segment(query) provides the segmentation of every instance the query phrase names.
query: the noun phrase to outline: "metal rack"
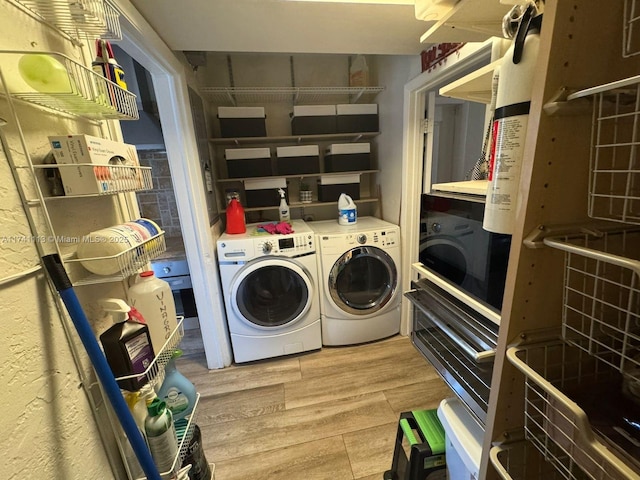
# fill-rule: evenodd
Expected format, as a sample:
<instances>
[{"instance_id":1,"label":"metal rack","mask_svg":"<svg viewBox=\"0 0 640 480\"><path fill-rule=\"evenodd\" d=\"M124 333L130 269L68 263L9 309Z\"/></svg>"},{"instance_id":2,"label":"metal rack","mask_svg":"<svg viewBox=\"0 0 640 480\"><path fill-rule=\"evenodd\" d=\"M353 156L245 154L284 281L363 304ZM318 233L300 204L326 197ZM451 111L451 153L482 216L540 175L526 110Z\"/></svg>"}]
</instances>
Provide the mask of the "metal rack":
<instances>
[{"instance_id":1,"label":"metal rack","mask_svg":"<svg viewBox=\"0 0 640 480\"><path fill-rule=\"evenodd\" d=\"M595 231L556 238L544 238L545 245L565 251L565 265L563 307L563 337L569 342L621 372L628 372L640 366L640 274L640 227L618 228L608 231Z\"/></svg>"},{"instance_id":2,"label":"metal rack","mask_svg":"<svg viewBox=\"0 0 640 480\"><path fill-rule=\"evenodd\" d=\"M638 478L640 465L630 466L633 461L612 444L595 433L587 413L569 395L581 397L581 404L592 403L592 399L584 400L585 395L591 392L599 396L598 402L604 402L603 392L609 392L619 380L619 372L609 367L603 362L578 348L572 347L560 341L556 341L520 347L512 347L507 350L507 359L525 375L525 405L524 410L525 436L541 453L545 458L550 459L566 479L617 480Z\"/></svg>"},{"instance_id":3,"label":"metal rack","mask_svg":"<svg viewBox=\"0 0 640 480\"><path fill-rule=\"evenodd\" d=\"M119 13L109 0L14 0L40 18L45 22L52 25L76 40L80 33L90 34L109 40L120 40L122 36L119 20Z\"/></svg>"},{"instance_id":4,"label":"metal rack","mask_svg":"<svg viewBox=\"0 0 640 480\"><path fill-rule=\"evenodd\" d=\"M623 39L623 57L629 57L640 53L640 37L637 30L640 28L640 16L636 7L636 0L625 0L624 5Z\"/></svg>"},{"instance_id":5,"label":"metal rack","mask_svg":"<svg viewBox=\"0 0 640 480\"><path fill-rule=\"evenodd\" d=\"M12 51L0 50L0 58L5 72L0 78L12 97L33 104L59 112L94 120L112 119L121 120L137 120L139 116L135 95L63 54L46 51ZM38 90L33 87L35 80L26 80L21 72L21 61L28 56L38 59L45 69L49 70L48 84L37 84ZM56 83L51 82L55 75Z\"/></svg>"}]
</instances>

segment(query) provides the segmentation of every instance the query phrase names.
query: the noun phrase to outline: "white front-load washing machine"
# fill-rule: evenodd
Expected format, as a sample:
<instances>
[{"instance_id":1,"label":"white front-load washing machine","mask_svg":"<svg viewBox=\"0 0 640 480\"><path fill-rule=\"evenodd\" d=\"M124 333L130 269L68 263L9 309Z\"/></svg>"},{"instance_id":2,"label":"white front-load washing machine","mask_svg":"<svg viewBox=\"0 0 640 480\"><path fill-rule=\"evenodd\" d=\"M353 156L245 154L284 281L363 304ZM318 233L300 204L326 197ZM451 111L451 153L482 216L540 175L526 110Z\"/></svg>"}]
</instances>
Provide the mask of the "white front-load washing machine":
<instances>
[{"instance_id":1,"label":"white front-load washing machine","mask_svg":"<svg viewBox=\"0 0 640 480\"><path fill-rule=\"evenodd\" d=\"M322 347L318 280L315 237L313 232L302 220L293 220L291 224L294 233L271 235L258 229L258 224L247 225L247 231L243 234L223 234L217 241L218 260L231 342L235 362L239 363L318 349Z\"/></svg>"},{"instance_id":2,"label":"white front-load washing machine","mask_svg":"<svg viewBox=\"0 0 640 480\"><path fill-rule=\"evenodd\" d=\"M349 345L367 342L391 336L399 332L401 296L399 285L400 279L400 234L398 226L374 217L360 217L354 225L344 226L338 224L336 220L312 222L308 225L315 231L318 244L319 273L322 285L321 311L322 325L322 339L324 345Z\"/></svg>"}]
</instances>

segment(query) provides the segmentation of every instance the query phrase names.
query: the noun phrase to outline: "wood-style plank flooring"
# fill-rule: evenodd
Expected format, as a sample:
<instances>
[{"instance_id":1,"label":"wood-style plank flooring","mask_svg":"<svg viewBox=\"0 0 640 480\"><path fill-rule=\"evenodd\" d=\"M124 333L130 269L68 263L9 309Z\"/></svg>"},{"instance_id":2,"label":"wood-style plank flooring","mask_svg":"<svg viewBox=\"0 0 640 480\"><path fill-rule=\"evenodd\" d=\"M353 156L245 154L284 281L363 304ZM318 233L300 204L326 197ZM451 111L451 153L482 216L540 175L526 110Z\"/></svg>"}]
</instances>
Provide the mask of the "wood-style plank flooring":
<instances>
[{"instance_id":1,"label":"wood-style plank flooring","mask_svg":"<svg viewBox=\"0 0 640 480\"><path fill-rule=\"evenodd\" d=\"M196 386L201 395L197 424L201 429L207 461L215 463L215 480L287 480L296 479L313 480L382 479L383 473L391 467L399 413L410 410L436 408L441 400L453 395L433 368L417 351L406 337L396 336L379 342L347 347L326 347L321 350L233 366L219 370L207 370L203 354L190 354L179 358L178 367Z\"/></svg>"}]
</instances>

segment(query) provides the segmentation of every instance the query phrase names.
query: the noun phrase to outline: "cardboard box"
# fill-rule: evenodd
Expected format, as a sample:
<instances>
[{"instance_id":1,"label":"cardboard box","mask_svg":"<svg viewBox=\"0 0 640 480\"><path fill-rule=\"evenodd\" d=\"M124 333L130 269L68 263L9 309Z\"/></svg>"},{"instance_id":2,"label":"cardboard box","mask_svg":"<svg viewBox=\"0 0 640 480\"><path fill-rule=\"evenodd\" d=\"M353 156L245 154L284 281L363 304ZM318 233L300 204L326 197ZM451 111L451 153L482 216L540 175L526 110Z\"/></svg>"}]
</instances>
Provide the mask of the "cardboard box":
<instances>
[{"instance_id":1,"label":"cardboard box","mask_svg":"<svg viewBox=\"0 0 640 480\"><path fill-rule=\"evenodd\" d=\"M297 146L277 147L276 151L277 161L277 174L303 174L320 173L319 149L318 145L306 145L304 146Z\"/></svg>"},{"instance_id":2,"label":"cardboard box","mask_svg":"<svg viewBox=\"0 0 640 480\"><path fill-rule=\"evenodd\" d=\"M262 137L266 136L266 117L264 107L218 107L218 117L220 122L221 136L224 138L249 137Z\"/></svg>"},{"instance_id":3,"label":"cardboard box","mask_svg":"<svg viewBox=\"0 0 640 480\"><path fill-rule=\"evenodd\" d=\"M378 104L341 104L336 106L337 116L337 133L349 133L372 132L379 132Z\"/></svg>"},{"instance_id":4,"label":"cardboard box","mask_svg":"<svg viewBox=\"0 0 640 480\"><path fill-rule=\"evenodd\" d=\"M246 207L263 207L278 206L280 203L280 195L277 189L281 188L285 191L285 195L288 204L288 192L285 178L268 178L264 179L249 179L244 181Z\"/></svg>"},{"instance_id":5,"label":"cardboard box","mask_svg":"<svg viewBox=\"0 0 640 480\"><path fill-rule=\"evenodd\" d=\"M371 170L370 143L347 143L345 144L333 144L328 147L325 153L324 160L325 172L339 172L348 171Z\"/></svg>"},{"instance_id":6,"label":"cardboard box","mask_svg":"<svg viewBox=\"0 0 640 480\"><path fill-rule=\"evenodd\" d=\"M358 200L360 197L360 174L346 174L342 175L321 176L319 181L318 190L318 200L322 202L336 202L342 193L348 194L354 200Z\"/></svg>"},{"instance_id":7,"label":"cardboard box","mask_svg":"<svg viewBox=\"0 0 640 480\"><path fill-rule=\"evenodd\" d=\"M65 136L52 136L48 137L56 163L60 165L79 165L75 167L64 167L58 168L66 195L83 195L107 193L119 191L117 186L122 184L124 180L129 187L139 184L142 188L142 179L137 152L135 146L124 143L86 135L69 135ZM131 166L136 168L108 168L109 165Z\"/></svg>"},{"instance_id":8,"label":"cardboard box","mask_svg":"<svg viewBox=\"0 0 640 480\"><path fill-rule=\"evenodd\" d=\"M291 124L292 135L305 135L328 134L334 134L337 132L336 119L336 105L306 105L304 106L294 106Z\"/></svg>"},{"instance_id":9,"label":"cardboard box","mask_svg":"<svg viewBox=\"0 0 640 480\"><path fill-rule=\"evenodd\" d=\"M268 176L272 175L271 164L271 150L267 147L264 148L225 149L225 156L227 164L228 176L230 178L257 177Z\"/></svg>"}]
</instances>

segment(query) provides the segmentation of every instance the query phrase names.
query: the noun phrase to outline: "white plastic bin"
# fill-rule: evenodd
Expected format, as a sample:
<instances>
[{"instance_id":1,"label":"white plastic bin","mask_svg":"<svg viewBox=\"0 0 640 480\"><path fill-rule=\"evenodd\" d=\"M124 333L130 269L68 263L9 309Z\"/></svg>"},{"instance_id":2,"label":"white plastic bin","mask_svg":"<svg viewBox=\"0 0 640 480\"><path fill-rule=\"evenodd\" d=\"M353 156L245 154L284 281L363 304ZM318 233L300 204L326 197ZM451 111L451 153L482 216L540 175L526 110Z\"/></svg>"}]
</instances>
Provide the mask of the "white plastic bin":
<instances>
[{"instance_id":1,"label":"white plastic bin","mask_svg":"<svg viewBox=\"0 0 640 480\"><path fill-rule=\"evenodd\" d=\"M483 428L473 417L461 401L456 398L443 399L436 411L445 431L445 449L448 477L452 480L475 480L479 479L479 473L484 432Z\"/></svg>"}]
</instances>

